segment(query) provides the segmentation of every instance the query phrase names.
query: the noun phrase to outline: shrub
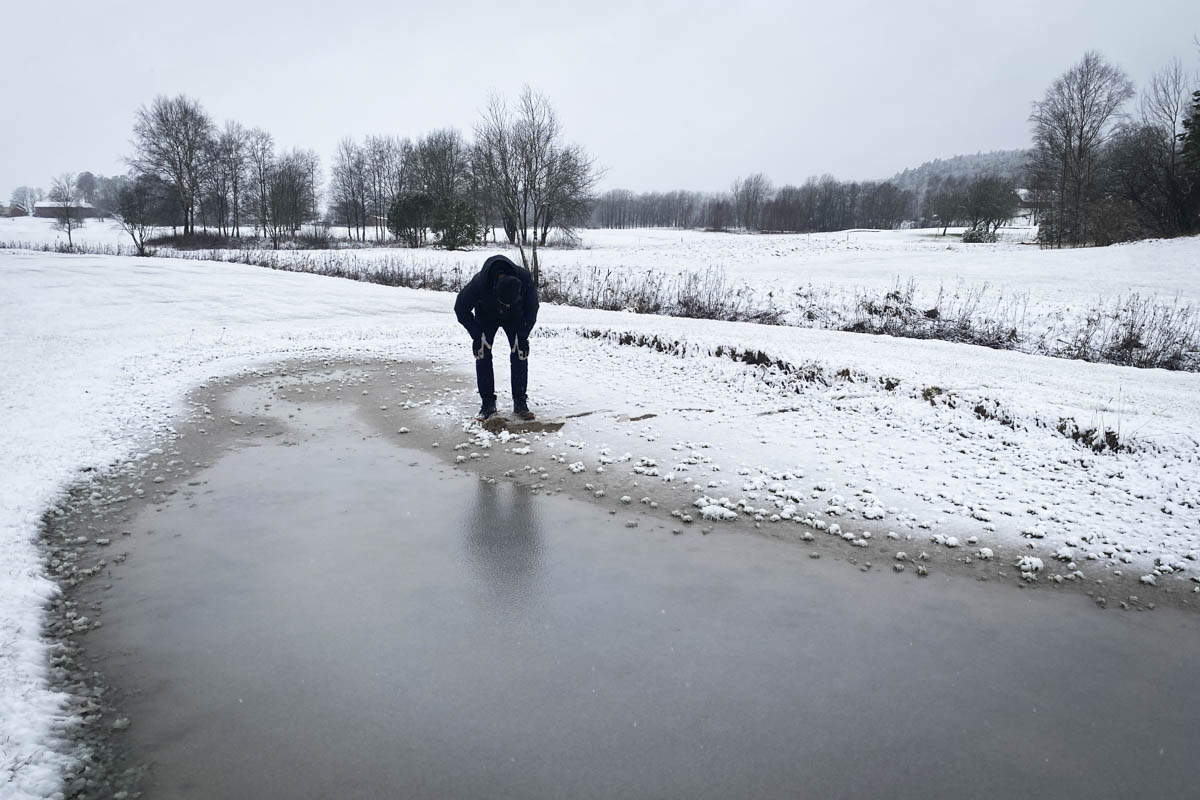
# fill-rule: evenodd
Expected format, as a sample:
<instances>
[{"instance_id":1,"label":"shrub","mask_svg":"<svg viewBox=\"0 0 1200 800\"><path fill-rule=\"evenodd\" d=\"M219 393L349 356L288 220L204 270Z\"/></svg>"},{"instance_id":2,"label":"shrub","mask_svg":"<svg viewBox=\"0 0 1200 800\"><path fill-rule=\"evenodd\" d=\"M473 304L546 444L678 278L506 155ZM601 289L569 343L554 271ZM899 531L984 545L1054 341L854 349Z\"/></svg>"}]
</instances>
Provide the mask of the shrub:
<instances>
[{"instance_id":1,"label":"shrub","mask_svg":"<svg viewBox=\"0 0 1200 800\"><path fill-rule=\"evenodd\" d=\"M994 243L998 240L996 234L988 229L986 225L967 229L962 235L962 242L967 243Z\"/></svg>"},{"instance_id":2,"label":"shrub","mask_svg":"<svg viewBox=\"0 0 1200 800\"><path fill-rule=\"evenodd\" d=\"M178 250L225 249L238 246L235 240L231 237L216 233L202 230L191 234L163 235L146 239L144 243L148 246L168 246Z\"/></svg>"}]
</instances>

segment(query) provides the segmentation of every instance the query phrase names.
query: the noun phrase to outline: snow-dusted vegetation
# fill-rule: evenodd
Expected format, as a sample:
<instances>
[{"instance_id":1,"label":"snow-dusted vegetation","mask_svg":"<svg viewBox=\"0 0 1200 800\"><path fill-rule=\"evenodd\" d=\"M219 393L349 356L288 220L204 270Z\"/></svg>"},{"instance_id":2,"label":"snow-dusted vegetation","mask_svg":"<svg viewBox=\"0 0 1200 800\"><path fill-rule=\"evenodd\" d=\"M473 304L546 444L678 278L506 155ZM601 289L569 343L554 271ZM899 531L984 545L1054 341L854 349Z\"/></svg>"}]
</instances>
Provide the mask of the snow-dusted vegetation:
<instances>
[{"instance_id":1,"label":"snow-dusted vegetation","mask_svg":"<svg viewBox=\"0 0 1200 800\"><path fill-rule=\"evenodd\" d=\"M970 343L1031 353L1127 365L1192 370L1200 368L1200 278L1194 267L1200 248L1194 238L1146 241L1100 249L1049 250L1030 245L1036 228L1003 228L999 244L965 244L930 229L849 231L803 235L739 234L667 229L583 230L574 246L543 249L544 300L586 308L785 325ZM515 252L504 246L463 251L354 246L323 249L159 250L163 256L221 260L417 288L458 290L486 253ZM53 248L63 240L46 219L0 224L14 236L0 243ZM130 252L113 223L98 222L76 235L81 248L103 253Z\"/></svg>"}]
</instances>

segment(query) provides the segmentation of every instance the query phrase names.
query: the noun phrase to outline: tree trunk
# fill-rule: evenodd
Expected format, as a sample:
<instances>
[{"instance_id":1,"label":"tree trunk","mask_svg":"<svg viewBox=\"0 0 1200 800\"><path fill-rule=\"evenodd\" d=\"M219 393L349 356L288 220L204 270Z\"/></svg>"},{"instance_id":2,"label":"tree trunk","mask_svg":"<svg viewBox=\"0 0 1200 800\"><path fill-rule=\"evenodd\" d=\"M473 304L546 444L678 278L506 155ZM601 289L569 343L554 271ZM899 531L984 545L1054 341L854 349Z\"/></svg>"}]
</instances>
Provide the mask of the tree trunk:
<instances>
[{"instance_id":1,"label":"tree trunk","mask_svg":"<svg viewBox=\"0 0 1200 800\"><path fill-rule=\"evenodd\" d=\"M240 238L240 213L239 190L238 182L235 177L233 185L233 232L234 236Z\"/></svg>"},{"instance_id":2,"label":"tree trunk","mask_svg":"<svg viewBox=\"0 0 1200 800\"><path fill-rule=\"evenodd\" d=\"M521 259L522 265L525 269L530 269L530 265L526 255L525 249L523 243L517 241L516 243L518 248Z\"/></svg>"}]
</instances>

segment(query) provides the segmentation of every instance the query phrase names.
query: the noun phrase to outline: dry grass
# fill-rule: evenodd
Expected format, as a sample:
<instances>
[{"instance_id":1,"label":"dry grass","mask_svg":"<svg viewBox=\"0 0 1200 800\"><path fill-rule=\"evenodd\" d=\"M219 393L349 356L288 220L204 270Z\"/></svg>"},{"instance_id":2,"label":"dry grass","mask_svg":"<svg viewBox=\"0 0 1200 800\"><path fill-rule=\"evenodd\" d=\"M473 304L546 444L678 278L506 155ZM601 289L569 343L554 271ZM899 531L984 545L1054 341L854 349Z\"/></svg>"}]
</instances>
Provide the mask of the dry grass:
<instances>
[{"instance_id":1,"label":"dry grass","mask_svg":"<svg viewBox=\"0 0 1200 800\"><path fill-rule=\"evenodd\" d=\"M732 283L720 268L670 273L647 269L594 267L560 272L545 268L539 296L546 302L585 308L690 318L792 325L907 338L942 340L1092 362L1200 372L1200 308L1176 298L1166 303L1156 296L1133 295L1097 299L1088 312L1037 332L1027 322L1029 295L1007 294L986 284L939 289L933 301L923 303L915 281L898 281L889 290L856 289L852 301L830 289L807 286L781 298L743 283ZM376 252L361 258L353 249L164 249L152 254L162 257L229 262L416 289L458 291L474 273L474 266L417 259L412 251ZM0 242L1 248L108 255L137 255L133 247L121 245L77 245Z\"/></svg>"}]
</instances>

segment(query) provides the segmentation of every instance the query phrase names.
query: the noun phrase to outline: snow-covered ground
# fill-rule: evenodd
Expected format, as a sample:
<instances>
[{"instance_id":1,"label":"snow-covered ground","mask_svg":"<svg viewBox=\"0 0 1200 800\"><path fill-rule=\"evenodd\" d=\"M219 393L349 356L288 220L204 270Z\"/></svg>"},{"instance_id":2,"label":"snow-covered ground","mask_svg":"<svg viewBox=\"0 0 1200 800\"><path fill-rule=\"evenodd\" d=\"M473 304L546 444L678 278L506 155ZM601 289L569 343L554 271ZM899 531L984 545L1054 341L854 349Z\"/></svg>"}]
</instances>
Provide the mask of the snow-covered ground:
<instances>
[{"instance_id":1,"label":"snow-covered ground","mask_svg":"<svg viewBox=\"0 0 1200 800\"><path fill-rule=\"evenodd\" d=\"M0 242L21 242L36 245L67 243L67 234L57 229L54 220L29 216L0 218ZM110 246L133 244L128 235L114 221L87 219L82 227L72 231L72 240L76 243L85 243Z\"/></svg>"},{"instance_id":2,"label":"snow-covered ground","mask_svg":"<svg viewBox=\"0 0 1200 800\"><path fill-rule=\"evenodd\" d=\"M828 535L835 525L852 540L896 534L898 551L954 547L973 556L984 548L1010 565L1040 556L1042 580L1151 575L1160 586L1196 576L1200 554L1199 375L1088 364L940 342L547 307L533 345L530 397L546 416L600 411L573 421L563 435L529 442L530 463L571 472L582 486L597 469L636 480L649 496L656 486L690 484L696 516L773 519ZM83 473L126 460L183 414L185 392L205 380L295 356L377 355L450 362L470 376L468 347L451 314L452 296L213 262L0 251L0 408L4 420L0 448L0 717L0 778L16 797L41 797L54 789L64 759L51 744L62 700L47 688L46 646L40 636L43 602L55 589L43 575L35 545L40 518ZM624 260L627 267L694 268L667 237L710 251L715 240L756 251L739 263L746 276L788 275L792 269L888 284L896 274L1013 275L1069 299L1071 292L1152 287L1195 293L1197 239L1059 254L1016 245L950 250L918 232L850 234L846 241L673 232L599 233L591 250L555 251L553 258ZM1065 435L1076 428L1118 431L1129 452L1095 454ZM483 255L422 251L419 257L456 259L472 270ZM628 418L653 414L622 435L612 430L612 413ZM470 391L441 413L466 417L474 411ZM771 241L794 248L770 265L764 252ZM728 357L761 350L771 363L758 366ZM1054 275L1065 264L1074 264L1071 278ZM871 251L887 237L900 244Z\"/></svg>"},{"instance_id":3,"label":"snow-covered ground","mask_svg":"<svg viewBox=\"0 0 1200 800\"><path fill-rule=\"evenodd\" d=\"M1082 312L1094 306L1097 300L1136 293L1200 304L1200 245L1196 238L1145 241L1103 248L1044 250L1032 244L1036 228L1001 229L999 244L962 244L954 227L944 238L937 229L916 229L889 231L862 230L807 234L740 234L667 229L581 230L579 247L542 249L541 258L546 270L567 275L589 270L675 273L716 268L761 294L773 292L782 299L795 292L829 290L851 298L855 289L883 290L913 280L926 300L942 289L988 286L990 298L1027 296L1029 315ZM363 248L345 254L365 262L384 257L418 265L473 272L483 253L507 252L509 248L491 245L472 251L448 251L433 249ZM0 242L65 243L66 235L56 230L51 220L26 217L0 220ZM77 243L129 247L129 237L112 221L92 221L73 235ZM298 251L292 257L303 258L313 251Z\"/></svg>"}]
</instances>

